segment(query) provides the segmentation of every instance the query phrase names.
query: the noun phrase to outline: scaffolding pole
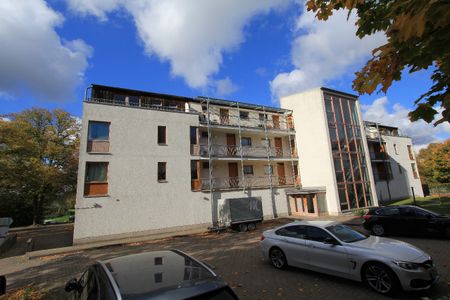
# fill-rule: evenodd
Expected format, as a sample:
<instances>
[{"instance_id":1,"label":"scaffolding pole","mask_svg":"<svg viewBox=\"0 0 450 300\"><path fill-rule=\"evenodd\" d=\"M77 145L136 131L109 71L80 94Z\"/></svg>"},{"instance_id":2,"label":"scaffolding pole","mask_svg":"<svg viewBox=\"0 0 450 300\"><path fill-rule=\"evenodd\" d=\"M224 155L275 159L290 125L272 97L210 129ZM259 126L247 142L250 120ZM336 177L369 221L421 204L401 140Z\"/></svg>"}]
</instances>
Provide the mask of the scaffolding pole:
<instances>
[{"instance_id":1,"label":"scaffolding pole","mask_svg":"<svg viewBox=\"0 0 450 300\"><path fill-rule=\"evenodd\" d=\"M240 156L241 162L241 171L243 182L243 190L245 193L246 187L246 183L244 171L243 151L242 146L242 137L241 126L240 109L239 104L240 103L236 102L237 107L238 119L238 125L239 131L238 129L239 141Z\"/></svg>"}]
</instances>

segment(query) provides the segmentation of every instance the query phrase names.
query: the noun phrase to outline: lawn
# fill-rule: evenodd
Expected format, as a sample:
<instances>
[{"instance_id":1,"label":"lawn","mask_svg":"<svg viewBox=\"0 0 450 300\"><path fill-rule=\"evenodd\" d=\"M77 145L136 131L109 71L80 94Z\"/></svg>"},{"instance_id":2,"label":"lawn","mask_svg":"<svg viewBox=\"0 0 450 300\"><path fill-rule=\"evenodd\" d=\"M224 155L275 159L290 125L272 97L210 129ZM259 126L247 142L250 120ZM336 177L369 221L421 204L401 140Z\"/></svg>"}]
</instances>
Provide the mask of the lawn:
<instances>
[{"instance_id":1,"label":"lawn","mask_svg":"<svg viewBox=\"0 0 450 300\"><path fill-rule=\"evenodd\" d=\"M69 210L65 215L59 216L51 216L47 217L44 221L44 223L50 224L54 224L67 223L72 222L71 220L71 216L73 219L74 214L74 210Z\"/></svg>"},{"instance_id":2,"label":"lawn","mask_svg":"<svg viewBox=\"0 0 450 300\"><path fill-rule=\"evenodd\" d=\"M450 215L450 197L446 197L431 196L427 197L416 197L416 205L429 210L435 212L439 214L443 214ZM414 205L412 197L404 200L397 201L389 204L390 205Z\"/></svg>"}]
</instances>

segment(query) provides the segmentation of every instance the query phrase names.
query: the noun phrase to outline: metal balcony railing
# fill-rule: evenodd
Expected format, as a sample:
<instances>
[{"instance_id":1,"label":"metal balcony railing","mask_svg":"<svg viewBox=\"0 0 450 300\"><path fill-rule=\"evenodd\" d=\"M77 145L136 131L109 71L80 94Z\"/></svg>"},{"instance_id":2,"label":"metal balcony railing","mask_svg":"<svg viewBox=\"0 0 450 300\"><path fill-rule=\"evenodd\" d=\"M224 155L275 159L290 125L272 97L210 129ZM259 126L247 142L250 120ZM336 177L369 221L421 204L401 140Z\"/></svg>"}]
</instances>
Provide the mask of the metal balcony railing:
<instances>
[{"instance_id":1,"label":"metal balcony railing","mask_svg":"<svg viewBox=\"0 0 450 300\"><path fill-rule=\"evenodd\" d=\"M294 178L286 176L247 176L243 177L229 177L213 178L211 182L212 182L212 190L224 190L244 188L248 189L255 188L269 188L272 184L272 187L279 187L294 186ZM207 191L211 190L210 184L210 180L207 178L203 178L199 180L200 184L192 184L194 190L198 190Z\"/></svg>"},{"instance_id":2,"label":"metal balcony railing","mask_svg":"<svg viewBox=\"0 0 450 300\"><path fill-rule=\"evenodd\" d=\"M88 98L84 101L90 102L107 104L119 106L139 107L148 109L157 110L167 111L186 112L190 112L189 108L188 108L183 104L164 105L150 101L148 97L144 99L140 98L136 99L115 99L93 98Z\"/></svg>"},{"instance_id":3,"label":"metal balcony railing","mask_svg":"<svg viewBox=\"0 0 450 300\"><path fill-rule=\"evenodd\" d=\"M248 117L249 118L242 118L238 116L230 115L222 115L218 113L209 113L210 121L210 125L215 125L246 128L251 128L262 129L266 128L269 130L288 131L295 131L294 125L292 119L292 117L288 116L280 115L276 116L277 118L269 120L270 119L264 119ZM208 123L207 119L209 114L204 113L200 115L200 123L204 125Z\"/></svg>"},{"instance_id":4,"label":"metal balcony railing","mask_svg":"<svg viewBox=\"0 0 450 300\"><path fill-rule=\"evenodd\" d=\"M240 157L242 153L243 158L244 157L266 158L268 153L271 158L291 158L290 149L277 147L253 146L222 145L213 144L211 147L211 157ZM191 155L205 157L209 157L208 149L208 145L191 145ZM292 157L296 158L296 153L292 153Z\"/></svg>"}]
</instances>

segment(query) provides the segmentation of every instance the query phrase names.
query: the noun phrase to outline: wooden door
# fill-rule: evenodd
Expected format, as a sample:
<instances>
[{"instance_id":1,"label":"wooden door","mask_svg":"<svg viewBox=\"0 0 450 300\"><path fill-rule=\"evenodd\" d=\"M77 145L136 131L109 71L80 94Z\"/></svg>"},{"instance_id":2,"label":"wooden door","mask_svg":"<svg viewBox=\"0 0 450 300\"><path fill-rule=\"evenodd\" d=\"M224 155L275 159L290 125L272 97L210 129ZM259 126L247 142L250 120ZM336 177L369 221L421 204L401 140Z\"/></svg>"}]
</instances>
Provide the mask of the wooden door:
<instances>
[{"instance_id":1,"label":"wooden door","mask_svg":"<svg viewBox=\"0 0 450 300\"><path fill-rule=\"evenodd\" d=\"M238 187L239 183L238 172L238 167L237 163L230 163L228 164L229 174L229 183L230 187Z\"/></svg>"},{"instance_id":2,"label":"wooden door","mask_svg":"<svg viewBox=\"0 0 450 300\"><path fill-rule=\"evenodd\" d=\"M277 167L278 181L279 185L281 185L281 186L286 184L285 170L284 163L277 163Z\"/></svg>"},{"instance_id":3,"label":"wooden door","mask_svg":"<svg viewBox=\"0 0 450 300\"><path fill-rule=\"evenodd\" d=\"M220 109L220 124L224 125L228 125L229 123L229 110L227 109Z\"/></svg>"},{"instance_id":4,"label":"wooden door","mask_svg":"<svg viewBox=\"0 0 450 300\"><path fill-rule=\"evenodd\" d=\"M280 138L274 138L275 146L275 154L277 157L281 157L283 156L282 139Z\"/></svg>"},{"instance_id":5,"label":"wooden door","mask_svg":"<svg viewBox=\"0 0 450 300\"><path fill-rule=\"evenodd\" d=\"M228 134L226 135L227 141L227 156L235 156L237 152L236 149L236 139L235 134Z\"/></svg>"},{"instance_id":6,"label":"wooden door","mask_svg":"<svg viewBox=\"0 0 450 300\"><path fill-rule=\"evenodd\" d=\"M275 129L279 129L280 128L280 124L279 117L278 115L273 115L272 118L273 122L273 126Z\"/></svg>"}]
</instances>

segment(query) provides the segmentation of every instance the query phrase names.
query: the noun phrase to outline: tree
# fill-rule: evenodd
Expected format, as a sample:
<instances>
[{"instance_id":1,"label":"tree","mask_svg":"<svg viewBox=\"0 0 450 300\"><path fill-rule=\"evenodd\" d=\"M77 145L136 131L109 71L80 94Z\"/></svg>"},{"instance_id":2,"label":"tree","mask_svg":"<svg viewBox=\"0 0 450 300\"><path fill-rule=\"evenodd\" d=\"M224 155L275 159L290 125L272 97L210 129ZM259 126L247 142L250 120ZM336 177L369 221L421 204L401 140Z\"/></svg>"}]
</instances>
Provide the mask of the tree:
<instances>
[{"instance_id":1,"label":"tree","mask_svg":"<svg viewBox=\"0 0 450 300\"><path fill-rule=\"evenodd\" d=\"M406 69L411 73L430 68L434 69L431 76L433 84L430 90L415 100L416 108L409 113L410 121L416 121L422 119L430 124L438 112L435 107L440 105L443 110L440 118L434 125L450 120L450 0L404 0L400 1L392 0L307 0L307 9L316 12L317 19L326 20L336 10L342 9L355 10L358 18L356 23L357 29L356 35L361 38L379 31L385 32L387 39L387 43L373 50L372 57L357 75L353 83L353 88L361 94L367 93L371 94L381 85L379 90L386 92L394 81L400 80L402 71Z\"/></svg>"},{"instance_id":2,"label":"tree","mask_svg":"<svg viewBox=\"0 0 450 300\"><path fill-rule=\"evenodd\" d=\"M64 111L57 109L51 112L44 109L34 108L18 113L14 113L6 116L7 119L0 120L0 203L3 207L0 211L1 217L9 212L19 218L23 223L27 223L26 215L31 216L34 224L42 222L45 205L55 201L64 202L69 195L74 194L76 187L79 137L80 127L76 119ZM17 211L16 207L20 207L23 211Z\"/></svg>"},{"instance_id":3,"label":"tree","mask_svg":"<svg viewBox=\"0 0 450 300\"><path fill-rule=\"evenodd\" d=\"M450 183L450 139L448 139L442 143L433 143L429 144L427 148L420 150L417 156L418 167L423 183L432 184L446 183Z\"/></svg>"}]
</instances>

